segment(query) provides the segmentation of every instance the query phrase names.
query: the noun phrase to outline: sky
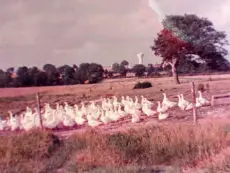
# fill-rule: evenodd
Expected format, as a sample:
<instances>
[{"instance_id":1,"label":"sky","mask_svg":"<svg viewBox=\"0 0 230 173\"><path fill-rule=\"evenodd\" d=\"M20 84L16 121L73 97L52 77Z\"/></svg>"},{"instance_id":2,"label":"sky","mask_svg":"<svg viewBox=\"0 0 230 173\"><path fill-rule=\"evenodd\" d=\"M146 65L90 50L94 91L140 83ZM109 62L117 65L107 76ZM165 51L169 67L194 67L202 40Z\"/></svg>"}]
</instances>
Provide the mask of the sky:
<instances>
[{"instance_id":1,"label":"sky","mask_svg":"<svg viewBox=\"0 0 230 173\"><path fill-rule=\"evenodd\" d=\"M125 59L132 64L138 63L136 53L144 52L144 64L160 62L160 58L154 56L150 48L157 33L161 27L157 14L148 5L148 0L71 0L6 0L0 2L0 68L5 69L9 67L16 67L25 65L30 67L35 66L42 67L45 63L50 63L58 66L66 64L70 65L77 64L84 62L95 62L104 65L110 65L115 62L120 62ZM230 41L230 0L223 0L219 1L215 0L204 1L198 0L155 0L163 14L182 14L187 13L209 18L218 30L226 31Z\"/></svg>"}]
</instances>

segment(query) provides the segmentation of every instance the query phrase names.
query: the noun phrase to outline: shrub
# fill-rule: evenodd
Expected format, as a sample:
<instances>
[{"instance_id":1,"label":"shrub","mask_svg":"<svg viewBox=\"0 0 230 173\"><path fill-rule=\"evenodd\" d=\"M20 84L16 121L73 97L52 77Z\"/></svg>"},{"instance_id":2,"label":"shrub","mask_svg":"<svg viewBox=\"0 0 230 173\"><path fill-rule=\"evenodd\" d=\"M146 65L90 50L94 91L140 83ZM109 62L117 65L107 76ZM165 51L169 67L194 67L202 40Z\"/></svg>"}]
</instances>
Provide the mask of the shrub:
<instances>
[{"instance_id":1,"label":"shrub","mask_svg":"<svg viewBox=\"0 0 230 173\"><path fill-rule=\"evenodd\" d=\"M151 82L145 81L147 82L140 82L136 83L133 89L143 89L152 87L152 86Z\"/></svg>"}]
</instances>

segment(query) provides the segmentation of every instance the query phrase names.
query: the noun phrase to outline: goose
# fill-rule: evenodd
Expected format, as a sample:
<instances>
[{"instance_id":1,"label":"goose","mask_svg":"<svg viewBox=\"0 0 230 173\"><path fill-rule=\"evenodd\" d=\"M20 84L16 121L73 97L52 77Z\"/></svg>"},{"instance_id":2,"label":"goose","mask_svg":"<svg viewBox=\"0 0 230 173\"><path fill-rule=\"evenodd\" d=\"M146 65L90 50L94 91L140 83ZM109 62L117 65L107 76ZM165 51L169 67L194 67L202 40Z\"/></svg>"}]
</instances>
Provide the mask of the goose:
<instances>
[{"instance_id":1,"label":"goose","mask_svg":"<svg viewBox=\"0 0 230 173\"><path fill-rule=\"evenodd\" d=\"M142 108L143 113L147 115L147 116L151 116L156 114L157 112L153 110L150 109L147 105L143 105Z\"/></svg>"},{"instance_id":2,"label":"goose","mask_svg":"<svg viewBox=\"0 0 230 173\"><path fill-rule=\"evenodd\" d=\"M157 110L158 113L163 113L167 111L168 109L169 108L164 105L162 105L160 101L156 102L158 103Z\"/></svg>"},{"instance_id":3,"label":"goose","mask_svg":"<svg viewBox=\"0 0 230 173\"><path fill-rule=\"evenodd\" d=\"M162 104L168 106L170 108L177 106L177 103L175 102L170 101L167 97L165 92L164 94L163 92L163 99Z\"/></svg>"},{"instance_id":4,"label":"goose","mask_svg":"<svg viewBox=\"0 0 230 173\"><path fill-rule=\"evenodd\" d=\"M8 112L10 116L10 125L11 131L15 131L15 130L19 129L20 125L19 118L18 117L14 115L14 117L12 111L8 111Z\"/></svg>"},{"instance_id":5,"label":"goose","mask_svg":"<svg viewBox=\"0 0 230 173\"><path fill-rule=\"evenodd\" d=\"M34 108L33 119L34 126L39 128L41 126L40 121L39 113L37 108Z\"/></svg>"},{"instance_id":6,"label":"goose","mask_svg":"<svg viewBox=\"0 0 230 173\"><path fill-rule=\"evenodd\" d=\"M110 110L109 113L110 116L109 117L111 120L116 122L117 121L121 118L117 111L116 110L112 111L114 110Z\"/></svg>"},{"instance_id":7,"label":"goose","mask_svg":"<svg viewBox=\"0 0 230 173\"><path fill-rule=\"evenodd\" d=\"M104 111L107 107L108 109L108 104L106 98L103 98L101 105L101 106Z\"/></svg>"},{"instance_id":8,"label":"goose","mask_svg":"<svg viewBox=\"0 0 230 173\"><path fill-rule=\"evenodd\" d=\"M196 98L196 105L194 106L199 107L203 106L202 105L199 99L200 98Z\"/></svg>"},{"instance_id":9,"label":"goose","mask_svg":"<svg viewBox=\"0 0 230 173\"><path fill-rule=\"evenodd\" d=\"M102 112L101 111L100 107L97 107L96 110L95 114L94 112L93 115L95 119L99 119L100 116Z\"/></svg>"},{"instance_id":10,"label":"goose","mask_svg":"<svg viewBox=\"0 0 230 173\"><path fill-rule=\"evenodd\" d=\"M64 110L66 111L72 107L66 102L64 102Z\"/></svg>"},{"instance_id":11,"label":"goose","mask_svg":"<svg viewBox=\"0 0 230 173\"><path fill-rule=\"evenodd\" d=\"M133 108L131 108L130 113L132 117L131 121L132 123L136 123L140 121L141 111L137 109Z\"/></svg>"},{"instance_id":12,"label":"goose","mask_svg":"<svg viewBox=\"0 0 230 173\"><path fill-rule=\"evenodd\" d=\"M32 117L25 116L24 117L22 113L20 116L21 127L19 128L26 130L24 131L28 131L34 128L34 121L30 118Z\"/></svg>"},{"instance_id":13,"label":"goose","mask_svg":"<svg viewBox=\"0 0 230 173\"><path fill-rule=\"evenodd\" d=\"M128 113L122 110L121 109L121 105L118 105L118 111L117 112L121 117L122 118L128 115Z\"/></svg>"},{"instance_id":14,"label":"goose","mask_svg":"<svg viewBox=\"0 0 230 173\"><path fill-rule=\"evenodd\" d=\"M168 118L169 114L170 113L164 113L160 112L158 115L158 119L160 120L164 120Z\"/></svg>"},{"instance_id":15,"label":"goose","mask_svg":"<svg viewBox=\"0 0 230 173\"><path fill-rule=\"evenodd\" d=\"M32 110L28 105L26 108L26 112L32 112ZM46 107L48 107L50 105L46 103Z\"/></svg>"},{"instance_id":16,"label":"goose","mask_svg":"<svg viewBox=\"0 0 230 173\"><path fill-rule=\"evenodd\" d=\"M104 112L103 110L102 113L100 117L100 121L101 121L105 124L107 124L111 122L112 121L109 116L109 111L107 110Z\"/></svg>"},{"instance_id":17,"label":"goose","mask_svg":"<svg viewBox=\"0 0 230 173\"><path fill-rule=\"evenodd\" d=\"M92 127L100 126L99 125L103 122L100 122L94 119L91 115L92 114L88 114L87 117L88 121L88 125Z\"/></svg>"},{"instance_id":18,"label":"goose","mask_svg":"<svg viewBox=\"0 0 230 173\"><path fill-rule=\"evenodd\" d=\"M1 126L3 127L0 127L4 130L10 130L10 121L9 117L5 117L7 118L5 120L1 120Z\"/></svg>"},{"instance_id":19,"label":"goose","mask_svg":"<svg viewBox=\"0 0 230 173\"><path fill-rule=\"evenodd\" d=\"M71 127L75 125L75 121L70 117L66 114L64 114L64 115L63 119L64 117L63 124L63 125L67 127Z\"/></svg>"},{"instance_id":20,"label":"goose","mask_svg":"<svg viewBox=\"0 0 230 173\"><path fill-rule=\"evenodd\" d=\"M113 100L113 106L115 109L119 107L118 106L121 104L117 101L117 99L116 96L114 96L116 99Z\"/></svg>"},{"instance_id":21,"label":"goose","mask_svg":"<svg viewBox=\"0 0 230 173\"><path fill-rule=\"evenodd\" d=\"M56 128L57 124L57 122L53 113L49 118L50 119L45 119L43 122L44 127L49 129L53 129Z\"/></svg>"},{"instance_id":22,"label":"goose","mask_svg":"<svg viewBox=\"0 0 230 173\"><path fill-rule=\"evenodd\" d=\"M65 115L66 113L69 117L74 118L75 117L75 113L72 107L67 107L65 110Z\"/></svg>"},{"instance_id":23,"label":"goose","mask_svg":"<svg viewBox=\"0 0 230 173\"><path fill-rule=\"evenodd\" d=\"M184 105L182 104L181 95L177 95L178 99L178 107L180 107L183 111L184 109Z\"/></svg>"},{"instance_id":24,"label":"goose","mask_svg":"<svg viewBox=\"0 0 230 173\"><path fill-rule=\"evenodd\" d=\"M202 104L200 105L205 105L210 104L210 102L202 96L202 92L200 91L198 91L199 96L198 99L198 101Z\"/></svg>"},{"instance_id":25,"label":"goose","mask_svg":"<svg viewBox=\"0 0 230 173\"><path fill-rule=\"evenodd\" d=\"M180 98L181 98L182 109L185 110L189 110L193 108L193 104L184 99L184 95L182 93Z\"/></svg>"},{"instance_id":26,"label":"goose","mask_svg":"<svg viewBox=\"0 0 230 173\"><path fill-rule=\"evenodd\" d=\"M91 110L96 110L97 108L95 102L96 101L92 101L90 105Z\"/></svg>"},{"instance_id":27,"label":"goose","mask_svg":"<svg viewBox=\"0 0 230 173\"><path fill-rule=\"evenodd\" d=\"M80 109L83 114L86 115L87 113L87 112L84 102L82 102L81 105L81 109Z\"/></svg>"},{"instance_id":28,"label":"goose","mask_svg":"<svg viewBox=\"0 0 230 173\"><path fill-rule=\"evenodd\" d=\"M79 110L79 108L77 104L74 104L74 108L75 112L78 112Z\"/></svg>"},{"instance_id":29,"label":"goose","mask_svg":"<svg viewBox=\"0 0 230 173\"><path fill-rule=\"evenodd\" d=\"M74 119L77 125L83 125L86 120L81 116L76 116Z\"/></svg>"},{"instance_id":30,"label":"goose","mask_svg":"<svg viewBox=\"0 0 230 173\"><path fill-rule=\"evenodd\" d=\"M153 105L154 107L154 103L148 100L146 99L148 98L142 98L141 102L142 106L143 104L147 104L148 106L148 107L152 108Z\"/></svg>"},{"instance_id":31,"label":"goose","mask_svg":"<svg viewBox=\"0 0 230 173\"><path fill-rule=\"evenodd\" d=\"M122 96L121 99L121 104L124 105L125 105L126 101L124 96Z\"/></svg>"},{"instance_id":32,"label":"goose","mask_svg":"<svg viewBox=\"0 0 230 173\"><path fill-rule=\"evenodd\" d=\"M2 120L1 118L0 123L0 130L5 130L3 129L7 128L7 120Z\"/></svg>"},{"instance_id":33,"label":"goose","mask_svg":"<svg viewBox=\"0 0 230 173\"><path fill-rule=\"evenodd\" d=\"M139 97L135 96L134 106L138 109L139 109L143 106L139 103L138 102L138 98Z\"/></svg>"}]
</instances>

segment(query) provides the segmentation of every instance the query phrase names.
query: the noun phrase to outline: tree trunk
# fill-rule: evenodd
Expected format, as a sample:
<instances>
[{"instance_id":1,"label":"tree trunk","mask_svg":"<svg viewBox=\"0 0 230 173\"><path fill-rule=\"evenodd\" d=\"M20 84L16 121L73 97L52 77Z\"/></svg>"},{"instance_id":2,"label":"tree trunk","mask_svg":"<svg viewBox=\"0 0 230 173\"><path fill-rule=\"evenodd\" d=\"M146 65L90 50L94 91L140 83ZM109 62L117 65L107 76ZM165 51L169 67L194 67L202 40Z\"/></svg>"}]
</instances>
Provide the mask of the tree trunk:
<instances>
[{"instance_id":1,"label":"tree trunk","mask_svg":"<svg viewBox=\"0 0 230 173\"><path fill-rule=\"evenodd\" d=\"M172 63L170 63L172 70L172 74L176 84L180 84L180 83L177 71L176 66L177 61L175 58Z\"/></svg>"}]
</instances>

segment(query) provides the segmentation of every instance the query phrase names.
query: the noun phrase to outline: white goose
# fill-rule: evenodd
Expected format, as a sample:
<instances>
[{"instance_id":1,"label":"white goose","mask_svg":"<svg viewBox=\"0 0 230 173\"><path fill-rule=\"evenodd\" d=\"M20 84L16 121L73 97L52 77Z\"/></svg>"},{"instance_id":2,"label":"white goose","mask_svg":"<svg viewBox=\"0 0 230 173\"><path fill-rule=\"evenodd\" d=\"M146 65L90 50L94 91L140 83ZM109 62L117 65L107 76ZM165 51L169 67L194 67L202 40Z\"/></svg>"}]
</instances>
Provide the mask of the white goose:
<instances>
[{"instance_id":1,"label":"white goose","mask_svg":"<svg viewBox=\"0 0 230 173\"><path fill-rule=\"evenodd\" d=\"M23 114L20 114L20 118L21 126L20 128L22 128L27 131L28 131L34 128L35 127L34 120L31 118L33 118L31 113L31 117L27 116L23 116Z\"/></svg>"},{"instance_id":2,"label":"white goose","mask_svg":"<svg viewBox=\"0 0 230 173\"><path fill-rule=\"evenodd\" d=\"M20 128L20 122L18 116L13 116L13 115L12 111L8 111L8 112L10 116L10 125L11 131L14 131Z\"/></svg>"},{"instance_id":3,"label":"white goose","mask_svg":"<svg viewBox=\"0 0 230 173\"><path fill-rule=\"evenodd\" d=\"M87 115L88 123L88 125L92 127L96 127L98 126L103 122L100 122L96 120L92 117L90 113Z\"/></svg>"},{"instance_id":4,"label":"white goose","mask_svg":"<svg viewBox=\"0 0 230 173\"><path fill-rule=\"evenodd\" d=\"M182 110L189 110L193 108L193 104L184 99L184 95L182 93L180 98L181 100L182 108L185 108Z\"/></svg>"},{"instance_id":5,"label":"white goose","mask_svg":"<svg viewBox=\"0 0 230 173\"><path fill-rule=\"evenodd\" d=\"M177 106L177 103L175 102L170 101L167 97L165 92L164 94L163 92L163 99L162 104L168 106L170 108Z\"/></svg>"},{"instance_id":6,"label":"white goose","mask_svg":"<svg viewBox=\"0 0 230 173\"><path fill-rule=\"evenodd\" d=\"M138 98L139 97L135 96L134 106L138 109L142 108L142 106L139 102L138 104Z\"/></svg>"},{"instance_id":7,"label":"white goose","mask_svg":"<svg viewBox=\"0 0 230 173\"><path fill-rule=\"evenodd\" d=\"M168 109L169 108L164 105L160 103L162 102L158 101L157 104L158 102L157 111L159 113L163 113L167 111Z\"/></svg>"},{"instance_id":8,"label":"white goose","mask_svg":"<svg viewBox=\"0 0 230 173\"><path fill-rule=\"evenodd\" d=\"M77 125L83 125L85 122L86 121L83 117L83 115L81 111L78 111L76 114L75 118L74 119Z\"/></svg>"},{"instance_id":9,"label":"white goose","mask_svg":"<svg viewBox=\"0 0 230 173\"><path fill-rule=\"evenodd\" d=\"M43 124L45 128L52 129L56 128L57 124L57 122L53 113L51 116L50 115L48 119L44 119Z\"/></svg>"},{"instance_id":10,"label":"white goose","mask_svg":"<svg viewBox=\"0 0 230 173\"><path fill-rule=\"evenodd\" d=\"M7 123L8 125L7 120L4 120L0 119L0 130L5 130L7 127Z\"/></svg>"},{"instance_id":11,"label":"white goose","mask_svg":"<svg viewBox=\"0 0 230 173\"><path fill-rule=\"evenodd\" d=\"M128 115L129 114L121 109L121 105L118 105L118 112L117 110L118 113L121 117L122 118Z\"/></svg>"},{"instance_id":12,"label":"white goose","mask_svg":"<svg viewBox=\"0 0 230 173\"><path fill-rule=\"evenodd\" d=\"M107 110L104 111L106 112L102 111L102 113L100 117L100 121L101 121L105 124L107 124L113 121L110 119L109 111Z\"/></svg>"},{"instance_id":13,"label":"white goose","mask_svg":"<svg viewBox=\"0 0 230 173\"><path fill-rule=\"evenodd\" d=\"M157 112L149 108L148 105L144 104L143 106L142 104L142 109L143 113L147 115L147 116L151 116L156 114Z\"/></svg>"},{"instance_id":14,"label":"white goose","mask_svg":"<svg viewBox=\"0 0 230 173\"><path fill-rule=\"evenodd\" d=\"M67 127L71 127L75 125L75 121L69 116L67 115L69 114L64 114L64 115L63 119L64 117L63 121L63 125Z\"/></svg>"},{"instance_id":15,"label":"white goose","mask_svg":"<svg viewBox=\"0 0 230 173\"><path fill-rule=\"evenodd\" d=\"M205 105L211 104L210 103L210 102L202 96L202 92L200 91L198 91L199 96L197 101L199 101L202 106Z\"/></svg>"},{"instance_id":16,"label":"white goose","mask_svg":"<svg viewBox=\"0 0 230 173\"><path fill-rule=\"evenodd\" d=\"M142 95L141 96L141 104L144 105L142 104L147 104L150 108L155 104L153 103L146 98Z\"/></svg>"},{"instance_id":17,"label":"white goose","mask_svg":"<svg viewBox=\"0 0 230 173\"><path fill-rule=\"evenodd\" d=\"M169 117L169 113L161 113L161 111L158 115L158 119L160 120L164 120L168 118Z\"/></svg>"},{"instance_id":18,"label":"white goose","mask_svg":"<svg viewBox=\"0 0 230 173\"><path fill-rule=\"evenodd\" d=\"M131 122L134 123L140 122L141 111L137 109L133 108L131 108L130 112L132 117Z\"/></svg>"}]
</instances>

